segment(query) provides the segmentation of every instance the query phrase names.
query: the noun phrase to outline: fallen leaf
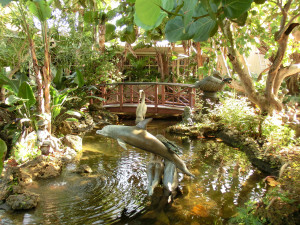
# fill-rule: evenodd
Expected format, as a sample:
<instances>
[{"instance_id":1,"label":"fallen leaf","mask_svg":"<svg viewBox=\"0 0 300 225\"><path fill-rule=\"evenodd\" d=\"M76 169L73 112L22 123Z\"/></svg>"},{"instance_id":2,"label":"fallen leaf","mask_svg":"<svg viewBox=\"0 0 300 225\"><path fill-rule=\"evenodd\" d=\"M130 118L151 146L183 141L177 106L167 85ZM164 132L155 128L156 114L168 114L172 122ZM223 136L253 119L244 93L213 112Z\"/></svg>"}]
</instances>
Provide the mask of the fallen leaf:
<instances>
[{"instance_id":1,"label":"fallen leaf","mask_svg":"<svg viewBox=\"0 0 300 225\"><path fill-rule=\"evenodd\" d=\"M191 211L192 214L203 217L208 217L209 215L208 211L207 210L204 206L200 205L196 205L196 207L195 205Z\"/></svg>"},{"instance_id":2,"label":"fallen leaf","mask_svg":"<svg viewBox=\"0 0 300 225\"><path fill-rule=\"evenodd\" d=\"M218 142L222 142L223 140L219 138L214 139Z\"/></svg>"},{"instance_id":3,"label":"fallen leaf","mask_svg":"<svg viewBox=\"0 0 300 225\"><path fill-rule=\"evenodd\" d=\"M205 137L203 136L197 136L198 139L205 139Z\"/></svg>"},{"instance_id":4,"label":"fallen leaf","mask_svg":"<svg viewBox=\"0 0 300 225\"><path fill-rule=\"evenodd\" d=\"M280 185L280 183L276 181L273 177L267 177L266 180L268 182L268 186L269 184L270 186L275 187L275 186Z\"/></svg>"}]
</instances>

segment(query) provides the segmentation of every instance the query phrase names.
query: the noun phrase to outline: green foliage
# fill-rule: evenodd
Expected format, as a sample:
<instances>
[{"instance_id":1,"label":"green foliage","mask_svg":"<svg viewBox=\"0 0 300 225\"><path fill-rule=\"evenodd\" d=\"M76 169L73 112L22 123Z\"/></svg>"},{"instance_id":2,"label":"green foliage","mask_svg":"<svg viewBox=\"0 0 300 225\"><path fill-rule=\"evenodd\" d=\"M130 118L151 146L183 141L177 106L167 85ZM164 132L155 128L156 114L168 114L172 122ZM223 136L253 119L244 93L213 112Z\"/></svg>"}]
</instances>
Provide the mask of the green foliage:
<instances>
[{"instance_id":1,"label":"green foliage","mask_svg":"<svg viewBox=\"0 0 300 225\"><path fill-rule=\"evenodd\" d=\"M52 123L56 123L55 122L56 117L60 114L64 103L68 100L68 95L73 91L77 89L78 88L71 88L73 89L68 88L61 91L57 90L52 86L50 87L51 101L51 119Z\"/></svg>"},{"instance_id":2,"label":"green foliage","mask_svg":"<svg viewBox=\"0 0 300 225\"><path fill-rule=\"evenodd\" d=\"M232 20L237 18L236 22L240 25L244 25L248 15L247 12L250 8L251 4L254 0L244 0L240 1L232 0L207 0L203 1L189 0L181 1L165 0L167 1L155 0L150 1L142 0L137 0L135 6L135 23L139 26L146 30L152 29L160 25L165 17L168 15L168 20L165 31L166 37L169 41L174 42L181 40L193 39L198 42L201 41L206 41L207 39L215 34L224 17Z\"/></svg>"},{"instance_id":3,"label":"green foliage","mask_svg":"<svg viewBox=\"0 0 300 225\"><path fill-rule=\"evenodd\" d=\"M16 79L10 79L4 75L0 75L0 85L2 82L4 88L9 91L8 97L6 98L5 103L11 106L10 111L14 111L22 118L29 118L34 120L34 110L31 108L35 106L36 101L35 97L34 92L29 82L29 80L27 76L23 74L19 75L18 75Z\"/></svg>"},{"instance_id":4,"label":"green foliage","mask_svg":"<svg viewBox=\"0 0 300 225\"><path fill-rule=\"evenodd\" d=\"M28 160L33 159L39 155L41 155L41 152L36 145L37 139L36 133L32 132L24 138L20 138L22 139L14 145L12 150L14 159L19 163L23 163L27 161Z\"/></svg>"},{"instance_id":5,"label":"green foliage","mask_svg":"<svg viewBox=\"0 0 300 225\"><path fill-rule=\"evenodd\" d=\"M269 142L274 146L278 146L280 147L287 146L294 143L294 139L295 133L291 128L286 125L282 125L280 120L274 117L268 116L268 118L267 116L262 124L262 133L264 137L266 137Z\"/></svg>"},{"instance_id":6,"label":"green foliage","mask_svg":"<svg viewBox=\"0 0 300 225\"><path fill-rule=\"evenodd\" d=\"M120 81L122 79L122 75L119 70L118 72L117 63L119 62L117 57L116 56L114 51L107 51L106 53L102 54L99 53L94 51L90 53L90 59L85 61L85 65L82 69L82 73L84 74L84 80L86 85L94 85L103 83L108 82L108 83Z\"/></svg>"},{"instance_id":7,"label":"green foliage","mask_svg":"<svg viewBox=\"0 0 300 225\"><path fill-rule=\"evenodd\" d=\"M124 72L124 75L130 79L130 81L137 82L151 82L156 81L157 77L161 76L160 75L155 67L150 67L146 66L151 62L151 59L153 61L152 57L146 57L138 59L137 59L131 55L128 58L128 59L130 63L131 67L126 68Z\"/></svg>"},{"instance_id":8,"label":"green foliage","mask_svg":"<svg viewBox=\"0 0 300 225\"><path fill-rule=\"evenodd\" d=\"M3 163L5 155L6 155L7 149L6 143L0 138L0 175L1 175L3 168Z\"/></svg>"},{"instance_id":9,"label":"green foliage","mask_svg":"<svg viewBox=\"0 0 300 225\"><path fill-rule=\"evenodd\" d=\"M32 89L28 82L24 82L20 85L18 93L18 97L22 99L26 99L25 104L27 110L29 110L31 106L35 105L36 101L33 90Z\"/></svg>"},{"instance_id":10,"label":"green foliage","mask_svg":"<svg viewBox=\"0 0 300 225\"><path fill-rule=\"evenodd\" d=\"M51 14L51 9L47 1L43 0L35 0L33 1L27 1L27 5L29 9L30 12L42 22L44 22L48 19L50 18Z\"/></svg>"},{"instance_id":11,"label":"green foliage","mask_svg":"<svg viewBox=\"0 0 300 225\"><path fill-rule=\"evenodd\" d=\"M261 121L261 117L256 113L253 107L249 105L249 103L246 98L226 98L221 100L221 104L216 107L212 112L221 118L221 122L234 129L244 134L252 136L256 136L258 133L258 127Z\"/></svg>"},{"instance_id":12,"label":"green foliage","mask_svg":"<svg viewBox=\"0 0 300 225\"><path fill-rule=\"evenodd\" d=\"M234 224L257 225L262 225L266 223L265 219L262 220L258 218L255 214L255 209L254 211L255 205L255 203L253 202L248 202L244 205L247 207L239 208L238 207L238 211L236 215L229 220L229 224Z\"/></svg>"}]
</instances>

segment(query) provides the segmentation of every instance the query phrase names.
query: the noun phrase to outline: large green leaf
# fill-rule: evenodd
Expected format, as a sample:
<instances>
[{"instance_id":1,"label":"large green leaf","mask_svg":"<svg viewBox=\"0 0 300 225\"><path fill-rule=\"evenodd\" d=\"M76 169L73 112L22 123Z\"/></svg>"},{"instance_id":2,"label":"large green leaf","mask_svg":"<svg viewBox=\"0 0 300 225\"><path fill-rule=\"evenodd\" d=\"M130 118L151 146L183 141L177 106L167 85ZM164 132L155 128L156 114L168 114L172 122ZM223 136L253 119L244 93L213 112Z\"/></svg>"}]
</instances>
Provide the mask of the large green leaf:
<instances>
[{"instance_id":1,"label":"large green leaf","mask_svg":"<svg viewBox=\"0 0 300 225\"><path fill-rule=\"evenodd\" d=\"M99 22L99 12L97 11L85 11L84 14L84 22L88 24L92 24L93 23L98 24Z\"/></svg>"},{"instance_id":2,"label":"large green leaf","mask_svg":"<svg viewBox=\"0 0 300 225\"><path fill-rule=\"evenodd\" d=\"M0 74L0 84L2 84L4 88L16 94L18 93L19 85L18 87L18 82L14 80L9 79L9 78L4 75Z\"/></svg>"},{"instance_id":3,"label":"large green leaf","mask_svg":"<svg viewBox=\"0 0 300 225\"><path fill-rule=\"evenodd\" d=\"M195 32L195 34L193 38L194 41L199 42L206 41L210 36L216 25L216 21L214 20L209 16L206 16L197 20L191 25L190 30ZM202 4L199 4L196 10L195 17L198 17L203 16L208 14L208 13L204 8Z\"/></svg>"},{"instance_id":4,"label":"large green leaf","mask_svg":"<svg viewBox=\"0 0 300 225\"><path fill-rule=\"evenodd\" d=\"M116 26L112 24L108 23L104 26L106 26L105 39L107 41L109 41L116 38L116 34L115 29L116 31Z\"/></svg>"},{"instance_id":5,"label":"large green leaf","mask_svg":"<svg viewBox=\"0 0 300 225\"><path fill-rule=\"evenodd\" d=\"M18 102L22 100L22 99L14 95L12 95L8 96L5 100L5 104L9 105L13 105Z\"/></svg>"},{"instance_id":6,"label":"large green leaf","mask_svg":"<svg viewBox=\"0 0 300 225\"><path fill-rule=\"evenodd\" d=\"M183 10L184 16L183 20L185 28L191 21L192 17L194 13L195 7L197 3L197 0L185 0L184 3L182 10Z\"/></svg>"},{"instance_id":7,"label":"large green leaf","mask_svg":"<svg viewBox=\"0 0 300 225\"><path fill-rule=\"evenodd\" d=\"M62 78L63 80L63 70L62 66L58 66L56 69L56 72L54 77L52 81L55 84L56 88L60 89L63 85ZM52 72L54 71L53 69Z\"/></svg>"},{"instance_id":8,"label":"large green leaf","mask_svg":"<svg viewBox=\"0 0 300 225\"><path fill-rule=\"evenodd\" d=\"M231 19L233 18L237 18L239 17L249 9L253 0L222 0L222 4L226 17Z\"/></svg>"},{"instance_id":9,"label":"large green leaf","mask_svg":"<svg viewBox=\"0 0 300 225\"><path fill-rule=\"evenodd\" d=\"M151 26L152 26L157 23L157 21L159 18L161 14L161 10L160 8L161 4L161 0L136 0L135 6L135 10L138 17L141 22L146 25Z\"/></svg>"},{"instance_id":10,"label":"large green leaf","mask_svg":"<svg viewBox=\"0 0 300 225\"><path fill-rule=\"evenodd\" d=\"M136 25L142 28L147 31L153 29L157 27L161 24L163 20L166 16L167 14L165 12L161 12L161 13L158 19L155 24L151 25L152 26L143 23L139 18L136 12L134 15L134 21Z\"/></svg>"},{"instance_id":11,"label":"large green leaf","mask_svg":"<svg viewBox=\"0 0 300 225\"><path fill-rule=\"evenodd\" d=\"M76 76L74 80L74 81L78 86L79 88L83 86L84 84L84 80L83 75L80 70L76 69Z\"/></svg>"},{"instance_id":12,"label":"large green leaf","mask_svg":"<svg viewBox=\"0 0 300 225\"><path fill-rule=\"evenodd\" d=\"M126 42L131 44L135 42L136 38L136 31L133 26L134 25L129 25L131 26L127 26L123 32L122 33L122 34L120 38L121 41Z\"/></svg>"},{"instance_id":13,"label":"large green leaf","mask_svg":"<svg viewBox=\"0 0 300 225\"><path fill-rule=\"evenodd\" d=\"M30 12L41 21L43 22L50 18L51 16L51 9L47 1L43 0L35 0L31 1L28 1L27 4L28 7Z\"/></svg>"},{"instance_id":14,"label":"large green leaf","mask_svg":"<svg viewBox=\"0 0 300 225\"><path fill-rule=\"evenodd\" d=\"M134 21L136 25L142 28L147 31L150 30L151 30L157 27L161 24L163 20L167 15L167 13L161 10L158 18L154 24L150 25L144 23L140 20L138 14L137 16L137 12L135 12L134 17ZM174 6L174 0L163 0L162 3L162 8L168 11L172 11L172 10Z\"/></svg>"},{"instance_id":15,"label":"large green leaf","mask_svg":"<svg viewBox=\"0 0 300 225\"><path fill-rule=\"evenodd\" d=\"M184 23L182 17L178 16L168 21L165 28L165 33L167 40L169 40L171 42L175 42L179 40L181 40L182 34L183 36L184 27Z\"/></svg>"},{"instance_id":16,"label":"large green leaf","mask_svg":"<svg viewBox=\"0 0 300 225\"><path fill-rule=\"evenodd\" d=\"M31 87L28 82L23 82L20 87L19 89L18 96L19 97L23 99L27 99L27 102L26 100L25 104L27 108L28 109L36 103L36 99L35 98L34 93Z\"/></svg>"},{"instance_id":17,"label":"large green leaf","mask_svg":"<svg viewBox=\"0 0 300 225\"><path fill-rule=\"evenodd\" d=\"M162 3L162 8L168 11L171 11L173 9L174 5L174 0L163 0Z\"/></svg>"},{"instance_id":18,"label":"large green leaf","mask_svg":"<svg viewBox=\"0 0 300 225\"><path fill-rule=\"evenodd\" d=\"M13 1L14 0L0 0L0 5L1 3L2 7L4 7L9 4L9 3Z\"/></svg>"},{"instance_id":19,"label":"large green leaf","mask_svg":"<svg viewBox=\"0 0 300 225\"><path fill-rule=\"evenodd\" d=\"M6 154L7 150L7 146L5 142L1 139L0 140L0 176L1 174L3 169L3 165L4 157Z\"/></svg>"}]
</instances>

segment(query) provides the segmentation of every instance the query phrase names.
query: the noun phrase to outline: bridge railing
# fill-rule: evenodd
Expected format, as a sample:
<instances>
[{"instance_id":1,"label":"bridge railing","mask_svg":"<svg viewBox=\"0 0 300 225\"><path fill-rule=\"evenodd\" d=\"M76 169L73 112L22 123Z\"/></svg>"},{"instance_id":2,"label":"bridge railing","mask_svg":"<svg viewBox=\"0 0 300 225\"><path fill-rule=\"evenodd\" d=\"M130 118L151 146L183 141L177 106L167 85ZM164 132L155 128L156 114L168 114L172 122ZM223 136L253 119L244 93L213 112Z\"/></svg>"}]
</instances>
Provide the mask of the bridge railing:
<instances>
[{"instance_id":1,"label":"bridge railing","mask_svg":"<svg viewBox=\"0 0 300 225\"><path fill-rule=\"evenodd\" d=\"M150 105L154 105L156 107L159 105L172 107L182 107L187 106L194 107L195 103L195 88L188 84L169 83L151 82L125 82L127 83L122 83L104 84L98 85L98 90L95 94L96 96L104 98L103 105L110 105L119 104L121 109L124 104L138 104L139 98L139 90L144 90L146 98L146 104Z\"/></svg>"}]
</instances>

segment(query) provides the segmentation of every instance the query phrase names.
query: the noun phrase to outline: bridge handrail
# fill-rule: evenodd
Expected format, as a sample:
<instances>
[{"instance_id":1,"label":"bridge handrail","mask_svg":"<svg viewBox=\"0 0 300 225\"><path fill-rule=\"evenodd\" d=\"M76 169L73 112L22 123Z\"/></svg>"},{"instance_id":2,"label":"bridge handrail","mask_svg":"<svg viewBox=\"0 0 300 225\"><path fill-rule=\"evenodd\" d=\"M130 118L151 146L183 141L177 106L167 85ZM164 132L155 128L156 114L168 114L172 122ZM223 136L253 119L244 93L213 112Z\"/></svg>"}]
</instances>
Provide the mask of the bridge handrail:
<instances>
[{"instance_id":1,"label":"bridge handrail","mask_svg":"<svg viewBox=\"0 0 300 225\"><path fill-rule=\"evenodd\" d=\"M189 106L193 108L195 104L195 88L193 84L189 84L158 82L117 82L115 83L108 83L96 85L98 90L97 93L93 93L100 97L104 98L103 105L114 105L119 104L120 110L122 110L124 103L137 104L139 101L139 96L138 89L144 89L146 96L146 104L153 104L156 109L159 105L162 106L167 106L182 107ZM132 87L139 86L136 88Z\"/></svg>"},{"instance_id":2,"label":"bridge handrail","mask_svg":"<svg viewBox=\"0 0 300 225\"><path fill-rule=\"evenodd\" d=\"M194 84L189 84L175 83L159 82L118 82L114 83L109 83L101 84L97 84L97 86L103 86L118 85L122 84L123 85L170 85L174 86L191 87L192 89L193 85Z\"/></svg>"}]
</instances>

